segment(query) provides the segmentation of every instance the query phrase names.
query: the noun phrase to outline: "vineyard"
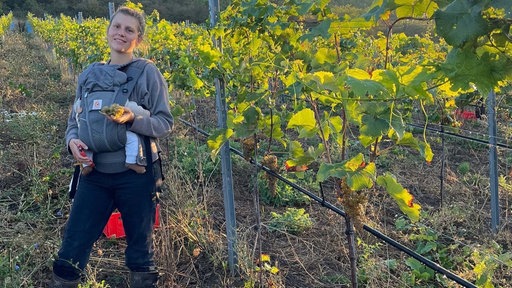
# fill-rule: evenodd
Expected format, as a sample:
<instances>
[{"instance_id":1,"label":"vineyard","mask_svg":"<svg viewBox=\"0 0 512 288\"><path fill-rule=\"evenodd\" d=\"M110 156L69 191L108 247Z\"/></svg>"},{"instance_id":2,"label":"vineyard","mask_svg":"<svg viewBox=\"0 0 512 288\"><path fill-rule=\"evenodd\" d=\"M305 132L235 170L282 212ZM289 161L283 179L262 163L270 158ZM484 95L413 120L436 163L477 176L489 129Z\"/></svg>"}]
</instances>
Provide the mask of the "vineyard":
<instances>
[{"instance_id":1,"label":"vineyard","mask_svg":"<svg viewBox=\"0 0 512 288\"><path fill-rule=\"evenodd\" d=\"M155 11L147 13L146 37L137 55L153 60L169 83L170 101L176 124L172 135L162 142L166 183L162 196L160 225L155 232L156 259L161 271L161 287L356 287L355 283L362 287L464 287L512 287L512 84L512 9L508 0L482 1L437 1L427 0L375 1L365 14L355 17L333 12L327 1L256 1L236 0L218 15L218 24L169 23ZM109 52L105 36L108 20L101 18L78 19L66 16L38 18L28 13L23 33L13 28L13 14L0 16L0 192L0 287L47 287L51 273L51 266L70 207L67 191L74 163L64 146L65 123L74 94L76 77L89 63L108 60ZM93 250L84 287L127 287L123 239L100 238ZM236 222L236 239L230 239L223 198L224 166L220 158L224 145L230 146ZM236 240L236 268L233 274L226 246ZM218 110L226 101L226 126L219 125ZM408 24L421 28L419 33L406 33ZM443 270L423 265L430 261ZM491 225L497 213L498 227ZM126 3L143 10L140 4ZM491 177L494 165L498 175Z\"/></svg>"}]
</instances>

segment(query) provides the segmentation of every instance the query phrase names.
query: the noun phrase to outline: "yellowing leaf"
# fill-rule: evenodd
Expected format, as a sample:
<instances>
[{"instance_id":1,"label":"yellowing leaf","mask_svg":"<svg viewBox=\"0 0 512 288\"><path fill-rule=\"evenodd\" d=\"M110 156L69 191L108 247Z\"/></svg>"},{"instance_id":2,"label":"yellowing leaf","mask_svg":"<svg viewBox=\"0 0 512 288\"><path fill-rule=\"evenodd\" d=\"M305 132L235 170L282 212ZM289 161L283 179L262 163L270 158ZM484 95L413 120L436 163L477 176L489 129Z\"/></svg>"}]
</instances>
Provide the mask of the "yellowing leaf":
<instances>
[{"instance_id":1,"label":"yellowing leaf","mask_svg":"<svg viewBox=\"0 0 512 288\"><path fill-rule=\"evenodd\" d=\"M305 129L309 131L314 129L316 124L315 120L314 111L308 108L306 108L293 115L288 123L287 128L287 129L296 128L301 128Z\"/></svg>"},{"instance_id":2,"label":"yellowing leaf","mask_svg":"<svg viewBox=\"0 0 512 288\"><path fill-rule=\"evenodd\" d=\"M377 178L377 183L381 186L383 186L396 202L402 212L406 214L413 223L419 220L421 206L413 202L415 197L406 189L399 183L397 182L395 177L391 173L386 173L386 174Z\"/></svg>"},{"instance_id":3,"label":"yellowing leaf","mask_svg":"<svg viewBox=\"0 0 512 288\"><path fill-rule=\"evenodd\" d=\"M347 161L344 166L350 171L354 171L361 167L361 163L364 163L364 157L362 153L360 153L355 156Z\"/></svg>"},{"instance_id":4,"label":"yellowing leaf","mask_svg":"<svg viewBox=\"0 0 512 288\"><path fill-rule=\"evenodd\" d=\"M334 76L332 72L322 71L318 71L313 74L320 84L323 84L334 81Z\"/></svg>"},{"instance_id":5,"label":"yellowing leaf","mask_svg":"<svg viewBox=\"0 0 512 288\"><path fill-rule=\"evenodd\" d=\"M270 255L268 254L261 254L260 259L261 262L270 262Z\"/></svg>"},{"instance_id":6,"label":"yellowing leaf","mask_svg":"<svg viewBox=\"0 0 512 288\"><path fill-rule=\"evenodd\" d=\"M207 144L211 151L211 157L214 158L218 153L223 144L231 137L234 133L232 129L221 129L219 130L218 130L213 133L208 137Z\"/></svg>"},{"instance_id":7,"label":"yellowing leaf","mask_svg":"<svg viewBox=\"0 0 512 288\"><path fill-rule=\"evenodd\" d=\"M361 69L357 69L357 68L355 69L351 69L347 70L347 75L356 79L361 80L366 80L370 79L371 76L370 75L367 71Z\"/></svg>"}]
</instances>

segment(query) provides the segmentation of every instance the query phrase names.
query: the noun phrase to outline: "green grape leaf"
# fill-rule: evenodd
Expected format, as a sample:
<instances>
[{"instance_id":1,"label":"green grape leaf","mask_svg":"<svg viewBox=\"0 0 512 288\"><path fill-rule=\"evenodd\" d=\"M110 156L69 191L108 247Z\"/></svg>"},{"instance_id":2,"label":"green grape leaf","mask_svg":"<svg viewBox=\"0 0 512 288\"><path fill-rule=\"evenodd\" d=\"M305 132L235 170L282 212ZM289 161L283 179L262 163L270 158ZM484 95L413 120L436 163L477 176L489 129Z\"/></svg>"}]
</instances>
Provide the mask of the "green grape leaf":
<instances>
[{"instance_id":1,"label":"green grape leaf","mask_svg":"<svg viewBox=\"0 0 512 288\"><path fill-rule=\"evenodd\" d=\"M308 165L320 157L320 156L326 149L320 144L316 149L311 146L306 150L304 150L301 143L297 141L291 141L290 144L290 149L289 147L291 159L285 161L291 166Z\"/></svg>"},{"instance_id":2,"label":"green grape leaf","mask_svg":"<svg viewBox=\"0 0 512 288\"><path fill-rule=\"evenodd\" d=\"M359 129L362 135L371 137L375 138L384 135L386 135L391 127L389 122L389 118L391 113L389 106L378 104L380 103L370 103L365 106L366 110L361 121L361 125Z\"/></svg>"},{"instance_id":3,"label":"green grape leaf","mask_svg":"<svg viewBox=\"0 0 512 288\"><path fill-rule=\"evenodd\" d=\"M364 70L358 69L347 69L347 76L346 83L357 97L364 97L370 95L377 97L390 98L389 94L384 85L378 81L370 79L370 74Z\"/></svg>"},{"instance_id":4,"label":"green grape leaf","mask_svg":"<svg viewBox=\"0 0 512 288\"><path fill-rule=\"evenodd\" d=\"M374 184L374 180L376 173L376 168L375 163L371 162L366 165L364 162L361 162L359 168L365 167L357 170L346 178L346 182L349 187L354 191L358 191L363 189L372 188Z\"/></svg>"},{"instance_id":5,"label":"green grape leaf","mask_svg":"<svg viewBox=\"0 0 512 288\"><path fill-rule=\"evenodd\" d=\"M315 83L311 85L313 85L317 86L319 91L325 90L326 89L335 92L339 91L338 82L336 78L332 72L324 71L317 71L315 72L307 75L304 78L305 81Z\"/></svg>"},{"instance_id":6,"label":"green grape leaf","mask_svg":"<svg viewBox=\"0 0 512 288\"><path fill-rule=\"evenodd\" d=\"M434 155L432 150L430 144L429 144L425 142L420 142L420 152L422 156L423 156L427 163L431 163L432 160Z\"/></svg>"},{"instance_id":7,"label":"green grape leaf","mask_svg":"<svg viewBox=\"0 0 512 288\"><path fill-rule=\"evenodd\" d=\"M318 64L332 63L336 61L336 55L331 52L331 49L323 48L319 48L314 55L314 58Z\"/></svg>"},{"instance_id":8,"label":"green grape leaf","mask_svg":"<svg viewBox=\"0 0 512 288\"><path fill-rule=\"evenodd\" d=\"M243 117L238 116L233 122L234 126L234 130L236 131L238 137L246 137L253 134L257 132L260 116L261 118L261 111L257 108L253 106L249 106L243 112Z\"/></svg>"},{"instance_id":9,"label":"green grape leaf","mask_svg":"<svg viewBox=\"0 0 512 288\"><path fill-rule=\"evenodd\" d=\"M395 9L400 6L394 2L396 1L390 0L374 0L370 10L362 16L368 21L371 20L376 21L382 19L386 19L389 17L388 12L391 11L395 10Z\"/></svg>"},{"instance_id":10,"label":"green grape leaf","mask_svg":"<svg viewBox=\"0 0 512 288\"><path fill-rule=\"evenodd\" d=\"M427 163L430 163L432 160L434 155L431 148L430 144L420 141L414 137L414 135L410 132L406 132L403 136L403 137L397 140L396 143L398 145L410 147L418 151L424 158Z\"/></svg>"},{"instance_id":11,"label":"green grape leaf","mask_svg":"<svg viewBox=\"0 0 512 288\"><path fill-rule=\"evenodd\" d=\"M361 134L365 136L371 137L373 138L382 136L387 134L390 128L389 119L389 113L387 114L367 114L363 115L362 119L362 123L360 129Z\"/></svg>"},{"instance_id":12,"label":"green grape leaf","mask_svg":"<svg viewBox=\"0 0 512 288\"><path fill-rule=\"evenodd\" d=\"M349 159L343 162L337 163L321 163L318 171L316 176L318 182L322 182L326 180L331 177L340 179L350 175L353 175L356 171L365 169L366 165L363 154L360 153ZM369 168L370 173L372 168Z\"/></svg>"},{"instance_id":13,"label":"green grape leaf","mask_svg":"<svg viewBox=\"0 0 512 288\"><path fill-rule=\"evenodd\" d=\"M495 57L491 54L486 52L481 55L478 55L470 49L453 48L448 54L445 63L440 64L440 69L445 73L451 82L453 91L461 90L466 91L471 89L471 83L475 84L480 91L484 94L488 93L492 89L497 86L498 82L511 74L512 60Z\"/></svg>"},{"instance_id":14,"label":"green grape leaf","mask_svg":"<svg viewBox=\"0 0 512 288\"><path fill-rule=\"evenodd\" d=\"M437 10L434 14L435 23L437 33L450 45L456 47L461 47L467 44L472 44L480 37L490 32L489 26L483 17L482 13L484 1L460 0L456 0L442 10Z\"/></svg>"},{"instance_id":15,"label":"green grape leaf","mask_svg":"<svg viewBox=\"0 0 512 288\"><path fill-rule=\"evenodd\" d=\"M333 93L329 91L327 91L324 93L319 93L312 91L311 94L312 98L327 106L335 106L338 104L342 103L342 100L338 93Z\"/></svg>"},{"instance_id":16,"label":"green grape leaf","mask_svg":"<svg viewBox=\"0 0 512 288\"><path fill-rule=\"evenodd\" d=\"M204 82L198 77L193 69L189 69L188 74L189 77L188 82L189 86L193 88L194 89L199 89L203 87L204 86Z\"/></svg>"},{"instance_id":17,"label":"green grape leaf","mask_svg":"<svg viewBox=\"0 0 512 288\"><path fill-rule=\"evenodd\" d=\"M321 21L318 25L312 28L309 33L302 35L299 39L299 41L308 41L313 42L315 38L319 36L325 39L329 39L331 34L330 34L329 30L332 22L332 20L328 19L324 19L326 20Z\"/></svg>"},{"instance_id":18,"label":"green grape leaf","mask_svg":"<svg viewBox=\"0 0 512 288\"><path fill-rule=\"evenodd\" d=\"M335 117L330 117L328 120L328 122L330 126L334 131L338 133L342 130L343 126L343 120L338 116L333 116Z\"/></svg>"},{"instance_id":19,"label":"green grape leaf","mask_svg":"<svg viewBox=\"0 0 512 288\"><path fill-rule=\"evenodd\" d=\"M431 17L435 12L438 8L437 4L431 0L418 0L414 1L408 0L395 0L397 6L396 11L396 15L398 18L409 17Z\"/></svg>"}]
</instances>

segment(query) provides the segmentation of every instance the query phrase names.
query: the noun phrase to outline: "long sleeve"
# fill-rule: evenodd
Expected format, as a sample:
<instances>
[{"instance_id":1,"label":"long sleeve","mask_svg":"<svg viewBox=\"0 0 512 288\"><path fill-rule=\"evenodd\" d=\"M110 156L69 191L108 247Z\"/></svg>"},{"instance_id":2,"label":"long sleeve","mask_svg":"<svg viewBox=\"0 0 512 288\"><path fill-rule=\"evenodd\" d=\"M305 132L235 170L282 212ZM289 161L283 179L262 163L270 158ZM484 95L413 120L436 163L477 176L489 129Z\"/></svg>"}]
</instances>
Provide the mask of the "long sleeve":
<instances>
[{"instance_id":1,"label":"long sleeve","mask_svg":"<svg viewBox=\"0 0 512 288\"><path fill-rule=\"evenodd\" d=\"M173 127L174 121L173 117L170 112L169 101L168 86L163 76L158 69L153 63L149 63L142 74L139 79L134 92L130 98L130 100L138 102L142 106L150 112L150 116L135 112L135 118L129 129L131 131L141 135L145 135L154 138L161 138L169 135Z\"/></svg>"}]
</instances>

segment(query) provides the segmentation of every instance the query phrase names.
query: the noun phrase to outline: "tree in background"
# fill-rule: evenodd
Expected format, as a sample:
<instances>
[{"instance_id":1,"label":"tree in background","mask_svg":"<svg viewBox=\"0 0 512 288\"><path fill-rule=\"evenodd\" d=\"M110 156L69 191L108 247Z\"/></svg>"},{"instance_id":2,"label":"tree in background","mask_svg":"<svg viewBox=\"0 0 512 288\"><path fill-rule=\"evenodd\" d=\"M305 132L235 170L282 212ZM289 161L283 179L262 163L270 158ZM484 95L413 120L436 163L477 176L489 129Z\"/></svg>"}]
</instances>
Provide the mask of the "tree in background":
<instances>
[{"instance_id":1,"label":"tree in background","mask_svg":"<svg viewBox=\"0 0 512 288\"><path fill-rule=\"evenodd\" d=\"M87 18L108 17L108 3L113 1L115 7L121 6L126 1L122 0L0 0L0 14L8 14L11 10L16 18L25 18L29 11L37 17L42 17L46 14L54 16L64 15L74 17L81 11L83 16ZM203 23L208 19L209 13L208 0L192 0L188 1L174 0L142 0L138 1L134 1L142 4L146 13L149 14L154 10L158 11L161 18L166 19L172 22L179 22L188 20L194 23ZM223 6L229 5L230 1L222 1Z\"/></svg>"}]
</instances>

